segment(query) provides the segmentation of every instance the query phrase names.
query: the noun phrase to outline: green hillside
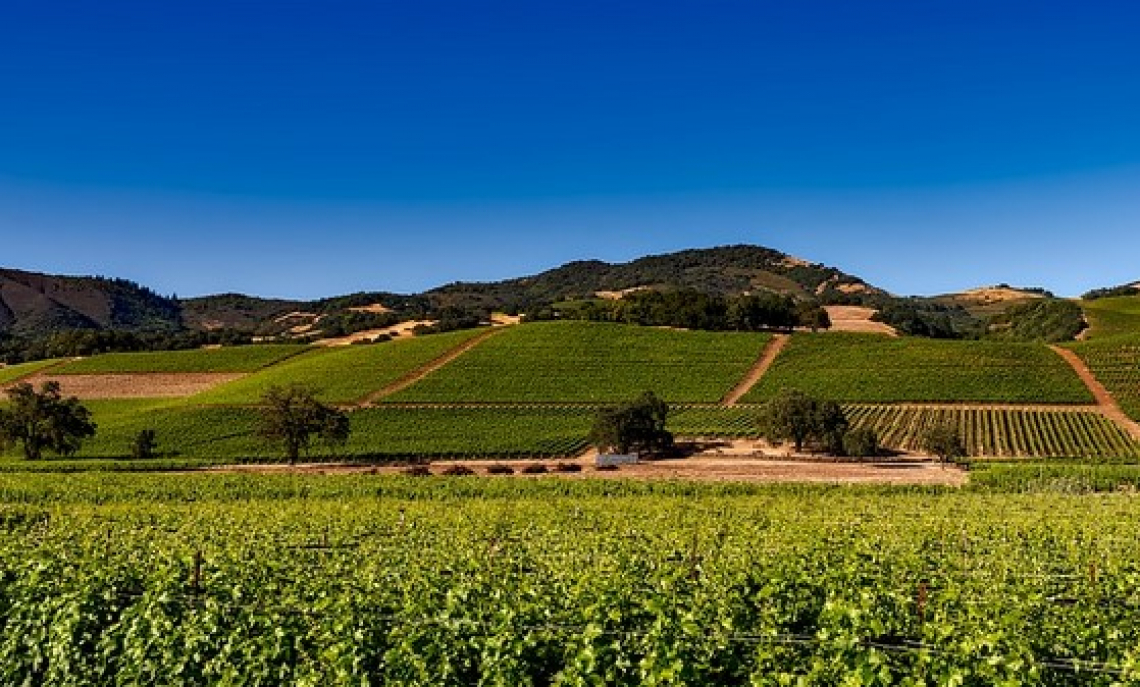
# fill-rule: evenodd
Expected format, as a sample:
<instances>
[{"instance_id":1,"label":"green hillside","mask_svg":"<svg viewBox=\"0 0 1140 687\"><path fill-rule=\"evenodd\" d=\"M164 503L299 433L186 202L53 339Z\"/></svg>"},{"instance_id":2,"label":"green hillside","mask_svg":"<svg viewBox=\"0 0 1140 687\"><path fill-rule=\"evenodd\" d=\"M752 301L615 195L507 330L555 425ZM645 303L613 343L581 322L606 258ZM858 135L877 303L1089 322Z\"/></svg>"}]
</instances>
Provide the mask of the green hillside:
<instances>
[{"instance_id":1,"label":"green hillside","mask_svg":"<svg viewBox=\"0 0 1140 687\"><path fill-rule=\"evenodd\" d=\"M753 364L770 337L764 334L695 332L600 323L546 322L510 328L429 377L386 400L409 402L611 402L627 400L649 389L669 401L715 402L733 387Z\"/></svg>"},{"instance_id":2,"label":"green hillside","mask_svg":"<svg viewBox=\"0 0 1140 687\"><path fill-rule=\"evenodd\" d=\"M1128 334L1140 334L1140 295L1136 296L1120 296L1081 301L1081 306L1090 324L1089 340L1093 340Z\"/></svg>"},{"instance_id":3,"label":"green hillside","mask_svg":"<svg viewBox=\"0 0 1140 687\"><path fill-rule=\"evenodd\" d=\"M1070 367L1060 357L1041 344L976 341L944 341L909 337L896 339L861 334L831 333L823 334L797 334L763 379L744 399L748 402L761 402L784 388L796 388L817 396L843 401L888 403L899 402L1092 403L1092 396Z\"/></svg>"},{"instance_id":4,"label":"green hillside","mask_svg":"<svg viewBox=\"0 0 1140 687\"><path fill-rule=\"evenodd\" d=\"M252 345L246 346L211 348L175 351L103 354L68 363L54 370L54 374L162 373L252 372L304 352L304 347L293 345Z\"/></svg>"},{"instance_id":5,"label":"green hillside","mask_svg":"<svg viewBox=\"0 0 1140 687\"><path fill-rule=\"evenodd\" d=\"M1099 338L1084 342L1069 345L1085 362L1096 377L1106 388L1123 410L1136 420L1140 421L1140 335L1124 335L1105 338Z\"/></svg>"},{"instance_id":6,"label":"green hillside","mask_svg":"<svg viewBox=\"0 0 1140 687\"><path fill-rule=\"evenodd\" d=\"M318 397L327 402L347 403L359 400L423 366L464 342L481 334L486 330L465 330L371 345L313 349L254 375L221 386L192 398L194 404L255 404L270 386L298 383L317 389Z\"/></svg>"}]
</instances>

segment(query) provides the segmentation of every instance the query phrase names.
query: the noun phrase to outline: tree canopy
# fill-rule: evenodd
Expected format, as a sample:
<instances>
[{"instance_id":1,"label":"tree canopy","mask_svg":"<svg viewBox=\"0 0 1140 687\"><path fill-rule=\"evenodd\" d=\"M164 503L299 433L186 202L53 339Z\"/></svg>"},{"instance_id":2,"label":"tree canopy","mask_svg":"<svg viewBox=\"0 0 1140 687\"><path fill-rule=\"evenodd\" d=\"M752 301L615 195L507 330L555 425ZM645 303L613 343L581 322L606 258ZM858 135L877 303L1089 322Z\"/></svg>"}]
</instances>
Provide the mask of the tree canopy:
<instances>
[{"instance_id":1,"label":"tree canopy","mask_svg":"<svg viewBox=\"0 0 1140 687\"><path fill-rule=\"evenodd\" d=\"M0 410L0 445L21 444L25 458L29 460L39 460L46 450L65 456L73 455L79 448L83 440L95 435L97 425L91 421L88 409L82 405L76 397L62 398L60 384L55 381L44 382L38 392L30 383L18 384L7 390L10 406Z\"/></svg>"},{"instance_id":2,"label":"tree canopy","mask_svg":"<svg viewBox=\"0 0 1140 687\"><path fill-rule=\"evenodd\" d=\"M635 401L600 411L589 436L589 442L601 451L614 451L618 453L643 452L657 452L669 449L673 444L673 436L666 428L668 405L648 391Z\"/></svg>"},{"instance_id":3,"label":"tree canopy","mask_svg":"<svg viewBox=\"0 0 1140 687\"><path fill-rule=\"evenodd\" d=\"M302 385L271 386L262 397L262 404L258 426L258 433L262 438L283 448L290 463L295 463L301 454L309 449L315 436L330 445L341 445L346 442L350 434L350 424L347 414L316 399L314 390Z\"/></svg>"}]
</instances>

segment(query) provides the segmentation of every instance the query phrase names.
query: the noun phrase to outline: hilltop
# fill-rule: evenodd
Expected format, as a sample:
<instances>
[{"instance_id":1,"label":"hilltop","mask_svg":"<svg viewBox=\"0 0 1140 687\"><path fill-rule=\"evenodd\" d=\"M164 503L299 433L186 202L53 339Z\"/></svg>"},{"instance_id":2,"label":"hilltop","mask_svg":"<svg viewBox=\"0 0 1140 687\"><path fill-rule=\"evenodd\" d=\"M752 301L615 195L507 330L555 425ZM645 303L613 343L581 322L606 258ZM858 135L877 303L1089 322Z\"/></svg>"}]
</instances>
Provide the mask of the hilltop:
<instances>
[{"instance_id":1,"label":"hilltop","mask_svg":"<svg viewBox=\"0 0 1140 687\"><path fill-rule=\"evenodd\" d=\"M12 269L0 269L0 332L32 337L63 330L82 329L123 329L144 332L176 331L182 327L181 306L175 299L161 296L147 288L127 280L101 277L81 277L49 275Z\"/></svg>"},{"instance_id":2,"label":"hilltop","mask_svg":"<svg viewBox=\"0 0 1140 687\"><path fill-rule=\"evenodd\" d=\"M329 330L335 335L355 328L417 318L439 319L450 311L478 311L484 315L494 310L517 312L559 301L592 298L598 295L640 289L688 289L725 296L764 290L800 298L831 298L853 294L886 295L882 290L838 269L800 259L770 248L739 245L648 256L621 264L593 260L576 261L533 275L493 282L457 282L416 294L368 291L310 301L268 298L232 293L184 299L160 296L143 286L121 279L64 276L0 269L0 332L33 339L67 330L122 330L132 332L156 332L237 330L264 335L277 335L299 328L306 331Z\"/></svg>"}]
</instances>

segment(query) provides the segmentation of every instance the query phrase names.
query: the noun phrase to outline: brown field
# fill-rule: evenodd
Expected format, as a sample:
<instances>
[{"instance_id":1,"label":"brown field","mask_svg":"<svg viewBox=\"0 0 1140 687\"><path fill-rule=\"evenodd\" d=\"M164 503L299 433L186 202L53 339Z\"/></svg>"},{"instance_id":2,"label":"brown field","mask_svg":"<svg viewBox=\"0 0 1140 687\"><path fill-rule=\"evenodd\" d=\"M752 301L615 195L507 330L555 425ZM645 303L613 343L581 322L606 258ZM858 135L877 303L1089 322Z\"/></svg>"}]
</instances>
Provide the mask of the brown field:
<instances>
[{"instance_id":1,"label":"brown field","mask_svg":"<svg viewBox=\"0 0 1140 687\"><path fill-rule=\"evenodd\" d=\"M877 311L871 308L858 306L824 306L832 323L831 331L839 331L883 334L888 336L897 337L898 335L894 328L884 323L872 321L871 318Z\"/></svg>"},{"instance_id":2,"label":"brown field","mask_svg":"<svg viewBox=\"0 0 1140 687\"><path fill-rule=\"evenodd\" d=\"M60 382L62 394L90 400L144 398L179 398L201 393L221 384L243 377L245 373L135 373L131 374L50 375L39 374L20 380L37 386L49 380Z\"/></svg>"}]
</instances>

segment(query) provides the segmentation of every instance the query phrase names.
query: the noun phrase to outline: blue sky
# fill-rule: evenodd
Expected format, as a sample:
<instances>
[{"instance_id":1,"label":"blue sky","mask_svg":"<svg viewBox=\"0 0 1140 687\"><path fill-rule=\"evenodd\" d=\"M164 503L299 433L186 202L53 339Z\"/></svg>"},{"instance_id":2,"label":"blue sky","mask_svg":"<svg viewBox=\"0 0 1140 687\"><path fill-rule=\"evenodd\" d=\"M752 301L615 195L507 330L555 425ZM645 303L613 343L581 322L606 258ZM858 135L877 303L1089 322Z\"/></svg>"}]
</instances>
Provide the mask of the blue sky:
<instances>
[{"instance_id":1,"label":"blue sky","mask_svg":"<svg viewBox=\"0 0 1140 687\"><path fill-rule=\"evenodd\" d=\"M413 291L448 281L513 277L577 258L629 259L647 253L730 243L759 243L843 268L898 293L934 293L1001 281L1049 287L1064 294L1140 278L1140 52L1134 44L1140 9L1124 3L882 2L461 2L39 2L7 3L0 11L0 264L36 270L125 276L179 296L234 290L265 295L311 297L368 289Z\"/></svg>"}]
</instances>

